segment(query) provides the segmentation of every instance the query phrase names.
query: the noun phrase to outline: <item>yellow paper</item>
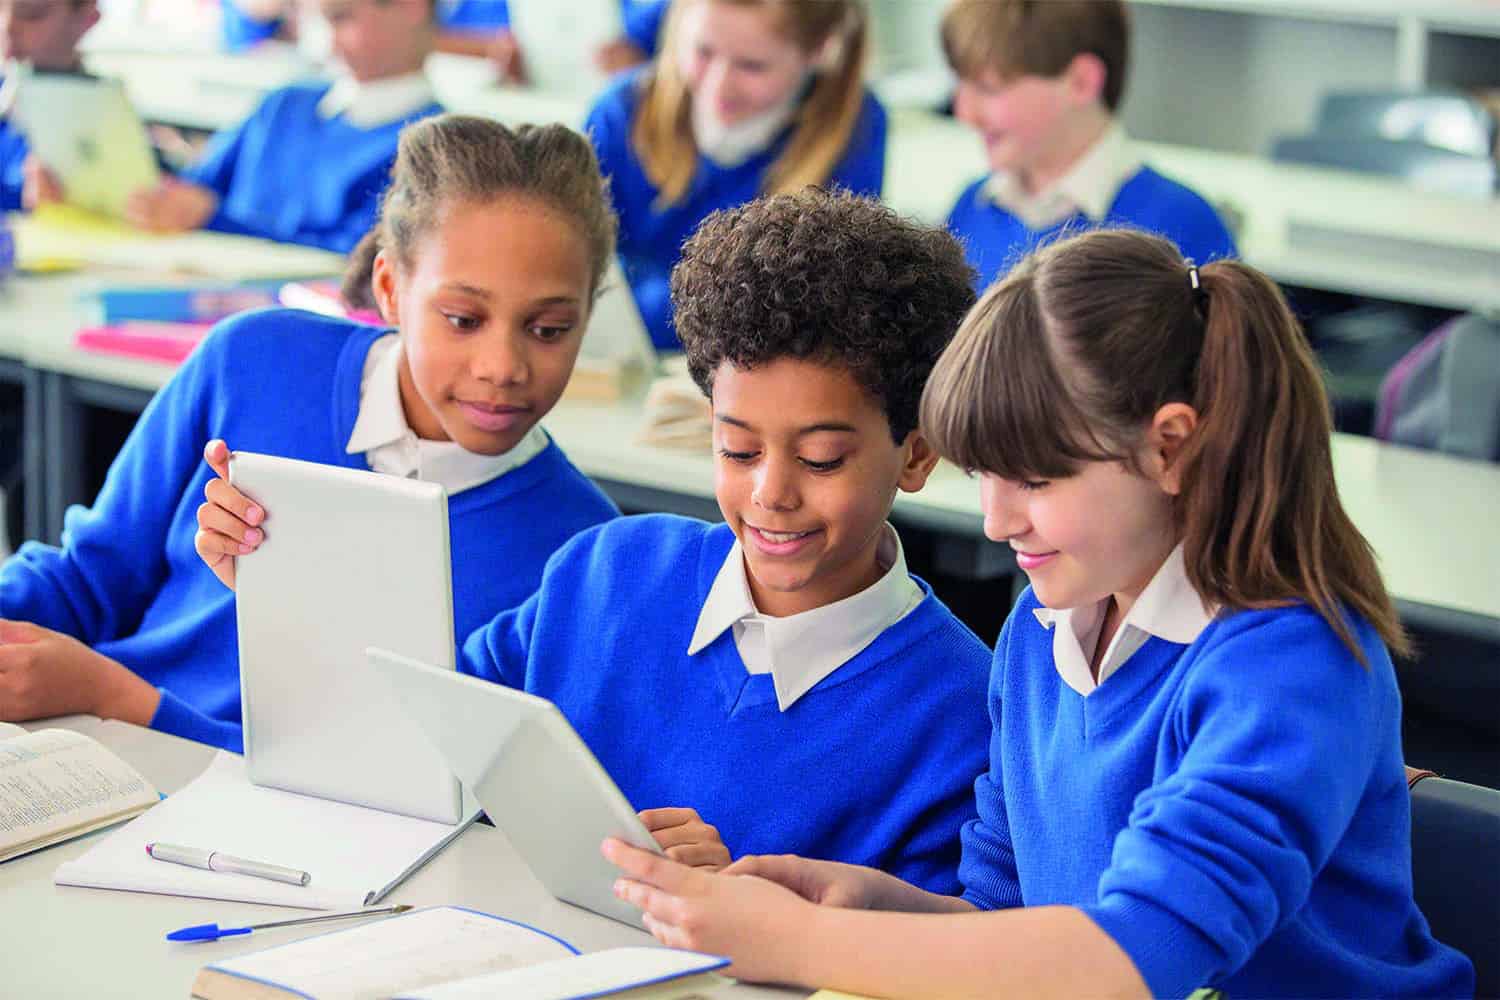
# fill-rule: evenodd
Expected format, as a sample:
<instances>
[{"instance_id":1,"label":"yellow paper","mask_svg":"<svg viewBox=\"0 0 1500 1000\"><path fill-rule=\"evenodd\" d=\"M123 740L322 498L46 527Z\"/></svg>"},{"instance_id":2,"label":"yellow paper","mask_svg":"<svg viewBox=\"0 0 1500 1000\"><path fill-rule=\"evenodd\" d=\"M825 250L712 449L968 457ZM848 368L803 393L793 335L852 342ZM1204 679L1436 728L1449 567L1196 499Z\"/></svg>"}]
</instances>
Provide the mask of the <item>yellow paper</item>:
<instances>
[{"instance_id":1,"label":"yellow paper","mask_svg":"<svg viewBox=\"0 0 1500 1000\"><path fill-rule=\"evenodd\" d=\"M205 231L170 234L155 234L134 229L119 221L64 204L48 204L31 214L12 216L18 269L29 271L43 271L85 266L184 274L238 280L262 278L320 276L340 273L345 263L342 255L315 248Z\"/></svg>"}]
</instances>

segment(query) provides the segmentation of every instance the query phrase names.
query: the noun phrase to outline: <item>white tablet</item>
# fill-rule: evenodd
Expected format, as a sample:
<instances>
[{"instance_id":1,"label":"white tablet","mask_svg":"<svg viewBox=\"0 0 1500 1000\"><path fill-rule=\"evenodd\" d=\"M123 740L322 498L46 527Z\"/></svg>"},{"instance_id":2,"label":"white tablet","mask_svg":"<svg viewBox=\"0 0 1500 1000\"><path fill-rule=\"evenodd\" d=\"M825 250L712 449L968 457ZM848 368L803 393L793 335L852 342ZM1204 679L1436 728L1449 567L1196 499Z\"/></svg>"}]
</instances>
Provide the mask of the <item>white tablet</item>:
<instances>
[{"instance_id":1,"label":"white tablet","mask_svg":"<svg viewBox=\"0 0 1500 1000\"><path fill-rule=\"evenodd\" d=\"M66 202L88 210L117 217L123 216L126 201L133 192L156 185L160 173L144 127L118 81L78 74L28 71L17 84L13 116L27 138L31 151L60 177Z\"/></svg>"},{"instance_id":2,"label":"white tablet","mask_svg":"<svg viewBox=\"0 0 1500 1000\"><path fill-rule=\"evenodd\" d=\"M236 602L245 752L249 776L254 783L453 824L463 812L461 787L442 758L367 665L364 648L374 643L453 670L455 650L446 492L439 484L240 451L230 456L230 482L266 509L265 538L256 551L237 560Z\"/></svg>"},{"instance_id":3,"label":"white tablet","mask_svg":"<svg viewBox=\"0 0 1500 1000\"><path fill-rule=\"evenodd\" d=\"M620 872L599 854L603 839L613 836L650 851L660 850L637 813L557 707L545 699L373 647L367 653L372 670L384 677L402 704L546 888L557 898L637 927L643 927L639 910L613 896L612 885Z\"/></svg>"}]
</instances>

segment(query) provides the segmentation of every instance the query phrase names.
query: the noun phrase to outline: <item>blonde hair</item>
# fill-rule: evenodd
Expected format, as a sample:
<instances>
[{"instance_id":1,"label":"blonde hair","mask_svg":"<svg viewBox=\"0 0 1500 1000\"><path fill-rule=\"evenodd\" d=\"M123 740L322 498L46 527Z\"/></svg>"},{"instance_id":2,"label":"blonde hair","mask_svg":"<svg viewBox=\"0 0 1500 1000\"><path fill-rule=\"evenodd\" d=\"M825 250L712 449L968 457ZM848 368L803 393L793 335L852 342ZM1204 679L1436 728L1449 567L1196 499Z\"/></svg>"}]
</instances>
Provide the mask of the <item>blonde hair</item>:
<instances>
[{"instance_id":1,"label":"blonde hair","mask_svg":"<svg viewBox=\"0 0 1500 1000\"><path fill-rule=\"evenodd\" d=\"M1198 411L1198 423L1174 461L1182 481L1173 505L1189 580L1205 602L1233 609L1269 608L1301 600L1314 608L1363 663L1345 608L1367 620L1394 654L1409 654L1409 644L1381 579L1374 554L1341 505L1331 467L1331 411L1317 363L1279 288L1263 274L1236 260L1217 260L1200 268L1201 295L1193 289L1188 264L1169 240L1135 230L1099 230L1065 239L1031 254L980 298L933 371L922 400L921 426L937 452L963 467L982 470L1008 480L1066 478L1088 461L1122 461L1134 466L1144 428L1163 404L1182 401Z\"/></svg>"},{"instance_id":2,"label":"blonde hair","mask_svg":"<svg viewBox=\"0 0 1500 1000\"><path fill-rule=\"evenodd\" d=\"M697 170L698 152L691 128L689 90L677 64L676 51L683 12L691 3L712 2L762 8L774 14L779 32L810 54L834 39L839 46L837 63L830 71L817 74L813 87L797 112L795 129L784 151L772 164L765 179L763 194L789 193L826 182L845 151L857 123L863 100L863 73L867 47L867 17L861 0L674 0L668 14L660 52L644 83L644 92L632 126L631 141L646 176L659 191L658 205L674 205L683 199Z\"/></svg>"}]
</instances>

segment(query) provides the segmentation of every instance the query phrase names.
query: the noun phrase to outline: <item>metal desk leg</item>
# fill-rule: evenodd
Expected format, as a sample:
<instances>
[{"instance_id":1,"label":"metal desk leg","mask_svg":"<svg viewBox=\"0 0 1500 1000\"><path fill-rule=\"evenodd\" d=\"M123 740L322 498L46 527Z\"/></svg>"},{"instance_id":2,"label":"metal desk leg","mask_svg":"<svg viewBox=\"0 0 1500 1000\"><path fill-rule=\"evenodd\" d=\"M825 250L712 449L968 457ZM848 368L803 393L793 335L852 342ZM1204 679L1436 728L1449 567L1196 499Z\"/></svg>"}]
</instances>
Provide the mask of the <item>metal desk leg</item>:
<instances>
[{"instance_id":1,"label":"metal desk leg","mask_svg":"<svg viewBox=\"0 0 1500 1000\"><path fill-rule=\"evenodd\" d=\"M44 505L45 517L43 539L56 545L61 537L64 513L68 505L79 500L83 489L83 416L80 404L72 394L69 377L53 372L42 373L43 436L48 456L44 471Z\"/></svg>"}]
</instances>

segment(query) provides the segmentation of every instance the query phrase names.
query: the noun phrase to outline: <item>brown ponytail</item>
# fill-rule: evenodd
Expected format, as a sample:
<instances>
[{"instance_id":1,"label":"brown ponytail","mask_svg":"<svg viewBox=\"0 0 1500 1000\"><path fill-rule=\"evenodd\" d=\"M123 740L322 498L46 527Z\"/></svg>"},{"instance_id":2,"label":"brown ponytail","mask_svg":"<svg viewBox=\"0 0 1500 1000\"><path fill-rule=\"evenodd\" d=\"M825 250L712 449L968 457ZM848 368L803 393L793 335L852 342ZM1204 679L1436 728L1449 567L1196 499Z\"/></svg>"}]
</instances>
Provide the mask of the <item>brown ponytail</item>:
<instances>
[{"instance_id":1,"label":"brown ponytail","mask_svg":"<svg viewBox=\"0 0 1500 1000\"><path fill-rule=\"evenodd\" d=\"M923 396L922 425L935 450L961 465L1012 480L1071 476L1083 462L1109 460L1134 464L1143 431L1162 404L1188 402L1198 413L1198 424L1175 459L1183 485L1175 506L1189 580L1206 602L1230 608L1266 608L1303 600L1313 607L1362 661L1345 609L1368 620L1394 654L1408 655L1409 646L1368 545L1343 510L1332 474L1330 408L1316 362L1278 287L1265 276L1238 261L1215 261L1200 268L1201 296L1191 287L1188 264L1169 240L1134 230L1099 230L1071 237L1033 253L981 298L936 366Z\"/></svg>"},{"instance_id":2,"label":"brown ponytail","mask_svg":"<svg viewBox=\"0 0 1500 1000\"><path fill-rule=\"evenodd\" d=\"M379 223L366 233L350 253L340 288L340 298L345 308L352 311L379 312L373 293L372 282L375 258L379 251Z\"/></svg>"}]
</instances>

